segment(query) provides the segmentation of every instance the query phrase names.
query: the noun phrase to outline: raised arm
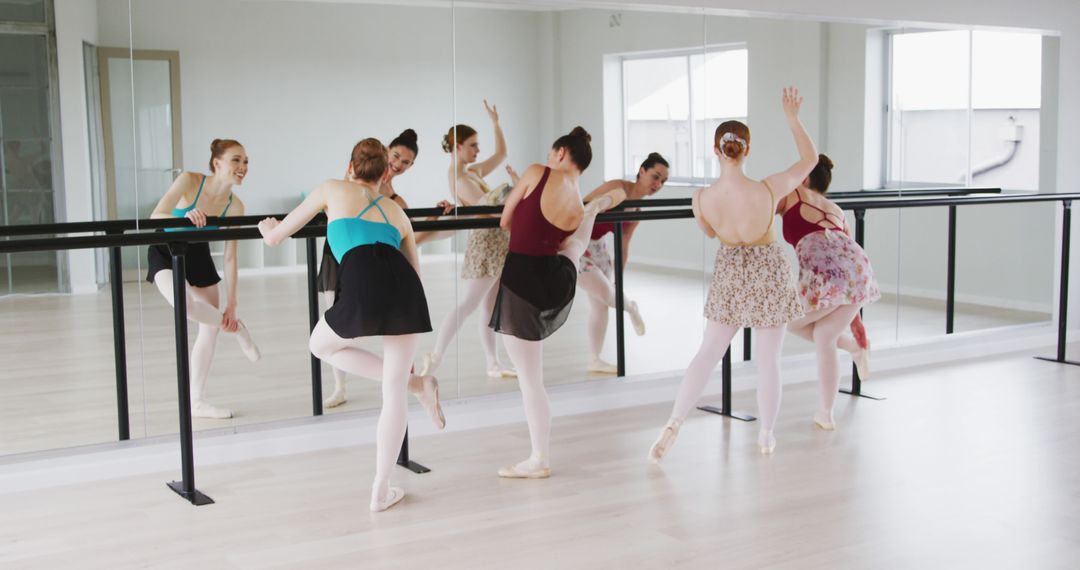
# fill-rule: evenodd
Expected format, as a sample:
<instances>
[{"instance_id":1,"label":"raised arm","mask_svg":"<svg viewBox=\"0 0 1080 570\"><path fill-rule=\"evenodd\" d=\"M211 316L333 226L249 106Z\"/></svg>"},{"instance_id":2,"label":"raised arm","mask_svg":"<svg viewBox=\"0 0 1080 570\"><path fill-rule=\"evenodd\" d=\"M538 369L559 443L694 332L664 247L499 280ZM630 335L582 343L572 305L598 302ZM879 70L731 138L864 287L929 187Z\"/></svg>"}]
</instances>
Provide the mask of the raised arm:
<instances>
[{"instance_id":1,"label":"raised arm","mask_svg":"<svg viewBox=\"0 0 1080 570\"><path fill-rule=\"evenodd\" d=\"M501 215L500 226L504 229L510 231L514 211L528 189L536 184L544 171L544 167L539 164L533 164L528 168L515 185L508 196Z\"/></svg>"},{"instance_id":2,"label":"raised arm","mask_svg":"<svg viewBox=\"0 0 1080 570\"><path fill-rule=\"evenodd\" d=\"M794 138L799 155L799 160L786 170L768 177L771 186L775 194L773 199L778 201L785 197L809 175L818 162L818 156L816 147L799 118L799 113L803 99L796 88L786 87L783 91L782 101L783 109Z\"/></svg>"},{"instance_id":3,"label":"raised arm","mask_svg":"<svg viewBox=\"0 0 1080 570\"><path fill-rule=\"evenodd\" d=\"M605 182L586 195L583 200L586 203L590 202L616 189L620 190L623 189L623 181L617 179Z\"/></svg>"},{"instance_id":4,"label":"raised arm","mask_svg":"<svg viewBox=\"0 0 1080 570\"><path fill-rule=\"evenodd\" d=\"M481 177L485 177L492 172L506 159L507 153L505 138L500 125L497 109L494 105L490 105L484 99L484 106L493 124L495 136L495 149L493 154L488 158L470 167L478 173Z\"/></svg>"},{"instance_id":5,"label":"raised arm","mask_svg":"<svg viewBox=\"0 0 1080 570\"><path fill-rule=\"evenodd\" d=\"M259 229L264 238L265 243L272 246L276 246L286 238L292 235L302 228L321 211L325 210L327 205L328 186L335 181L327 181L314 189L299 206L295 208L280 222L274 218L266 218L258 224Z\"/></svg>"}]
</instances>

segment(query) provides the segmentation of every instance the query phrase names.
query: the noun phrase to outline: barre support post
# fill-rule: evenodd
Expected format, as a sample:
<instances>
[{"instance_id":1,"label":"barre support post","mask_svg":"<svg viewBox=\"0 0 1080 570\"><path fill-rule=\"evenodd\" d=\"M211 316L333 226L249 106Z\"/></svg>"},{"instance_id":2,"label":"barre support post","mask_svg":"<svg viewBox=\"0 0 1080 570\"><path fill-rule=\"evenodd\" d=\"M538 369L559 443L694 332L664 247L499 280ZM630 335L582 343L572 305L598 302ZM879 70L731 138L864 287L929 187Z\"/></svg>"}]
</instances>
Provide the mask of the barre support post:
<instances>
[{"instance_id":1,"label":"barre support post","mask_svg":"<svg viewBox=\"0 0 1080 570\"><path fill-rule=\"evenodd\" d=\"M171 481L167 486L193 505L198 506L215 503L212 499L195 489L194 474L193 443L190 388L186 291L186 255L188 243L184 242L169 243L172 258L175 341L177 368L177 378L182 477L181 481Z\"/></svg>"},{"instance_id":2,"label":"barre support post","mask_svg":"<svg viewBox=\"0 0 1080 570\"><path fill-rule=\"evenodd\" d=\"M1080 366L1080 362L1066 360L1067 323L1070 252L1071 228L1071 200L1062 201L1063 211L1059 290L1058 325L1056 357L1036 357L1037 359L1060 363Z\"/></svg>"},{"instance_id":3,"label":"barre support post","mask_svg":"<svg viewBox=\"0 0 1080 570\"><path fill-rule=\"evenodd\" d=\"M110 282L113 324L114 358L116 385L118 439L122 441L130 439L130 429L128 387L126 353L126 338L124 312L121 247L109 247Z\"/></svg>"},{"instance_id":4,"label":"barre support post","mask_svg":"<svg viewBox=\"0 0 1080 570\"><path fill-rule=\"evenodd\" d=\"M884 397L879 397L863 393L861 389L861 379L854 364L852 366L852 384L850 389L839 389L840 392L854 396L874 400L884 400ZM855 218L855 240L860 247L864 247L865 237L865 209L855 209L853 213ZM858 313L862 316L862 308Z\"/></svg>"},{"instance_id":5,"label":"barre support post","mask_svg":"<svg viewBox=\"0 0 1080 570\"><path fill-rule=\"evenodd\" d=\"M617 355L616 364L618 377L624 377L626 373L625 353L624 306L624 286L623 247L623 223L615 223L613 236L614 244L614 271L616 335L616 347Z\"/></svg>"},{"instance_id":6,"label":"barre support post","mask_svg":"<svg viewBox=\"0 0 1080 570\"><path fill-rule=\"evenodd\" d=\"M316 260L317 256L316 237L306 238L308 308L309 318L309 334L313 331L319 320L319 308L317 292L317 277ZM311 376L312 408L313 417L323 415L321 368L322 364L320 360L312 354L310 355Z\"/></svg>"}]
</instances>

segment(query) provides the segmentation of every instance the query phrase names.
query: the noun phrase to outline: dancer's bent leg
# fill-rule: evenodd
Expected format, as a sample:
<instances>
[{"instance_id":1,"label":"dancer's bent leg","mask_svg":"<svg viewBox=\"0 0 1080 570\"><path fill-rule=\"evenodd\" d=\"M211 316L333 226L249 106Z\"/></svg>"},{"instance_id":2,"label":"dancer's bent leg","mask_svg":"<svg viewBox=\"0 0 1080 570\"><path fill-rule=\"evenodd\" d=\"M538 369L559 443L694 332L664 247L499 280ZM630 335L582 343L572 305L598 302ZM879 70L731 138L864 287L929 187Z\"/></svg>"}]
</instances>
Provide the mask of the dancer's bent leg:
<instances>
[{"instance_id":1,"label":"dancer's bent leg","mask_svg":"<svg viewBox=\"0 0 1080 570\"><path fill-rule=\"evenodd\" d=\"M836 352L836 340L847 329L859 309L859 305L841 305L825 310L829 313L816 322L813 328L813 335L817 355L820 396L820 407L814 417L815 423L823 429L830 430L834 429L833 408L838 389L840 376Z\"/></svg>"},{"instance_id":2,"label":"dancer's bent leg","mask_svg":"<svg viewBox=\"0 0 1080 570\"><path fill-rule=\"evenodd\" d=\"M334 382L334 389L332 394L327 398L323 402L324 407L330 408L338 406L343 404L347 401L345 384L346 376L345 372L335 367L331 366ZM333 291L325 291L323 294L327 308L332 307L336 298L336 293Z\"/></svg>"},{"instance_id":3,"label":"dancer's bent leg","mask_svg":"<svg viewBox=\"0 0 1080 570\"><path fill-rule=\"evenodd\" d=\"M527 423L529 428L532 451L530 457L514 466L500 469L499 475L505 477L538 478L550 475L549 460L549 448L551 421L551 415L549 401L543 382L542 355L542 341L527 341L505 334L504 345L517 370Z\"/></svg>"},{"instance_id":4,"label":"dancer's bent leg","mask_svg":"<svg viewBox=\"0 0 1080 570\"><path fill-rule=\"evenodd\" d=\"M496 378L517 376L514 371L505 367L500 361L497 350L496 333L489 325L490 318L493 313L499 289L496 283L483 298L481 305L481 314L477 322L482 346L485 354L487 376Z\"/></svg>"},{"instance_id":5,"label":"dancer's bent leg","mask_svg":"<svg viewBox=\"0 0 1080 570\"><path fill-rule=\"evenodd\" d=\"M205 288L190 286L186 287L187 295L186 301L188 318L204 325L216 327L221 327L223 312L219 307L218 298L218 284ZM241 322L239 328L235 331L236 337L245 356L253 362L258 360L261 355L246 326ZM173 295L173 270L159 270L154 277L154 284L170 306L175 306ZM198 295L197 291L214 289L214 304L208 303L206 295Z\"/></svg>"}]
</instances>

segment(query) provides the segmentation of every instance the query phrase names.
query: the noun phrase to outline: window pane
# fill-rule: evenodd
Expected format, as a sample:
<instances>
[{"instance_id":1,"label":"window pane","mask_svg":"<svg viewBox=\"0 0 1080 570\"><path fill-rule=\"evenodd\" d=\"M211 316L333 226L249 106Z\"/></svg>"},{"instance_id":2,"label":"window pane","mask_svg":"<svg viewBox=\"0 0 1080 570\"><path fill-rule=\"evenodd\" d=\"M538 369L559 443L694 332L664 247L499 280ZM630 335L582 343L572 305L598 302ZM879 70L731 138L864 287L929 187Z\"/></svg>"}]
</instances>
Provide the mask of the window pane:
<instances>
[{"instance_id":1,"label":"window pane","mask_svg":"<svg viewBox=\"0 0 1080 570\"><path fill-rule=\"evenodd\" d=\"M1041 105L1041 63L1042 37L1036 34L1004 32L976 31L973 37L972 79L973 83L973 106L977 109L1038 109Z\"/></svg>"},{"instance_id":2,"label":"window pane","mask_svg":"<svg viewBox=\"0 0 1080 570\"><path fill-rule=\"evenodd\" d=\"M45 13L44 0L0 0L0 21L13 22L45 22Z\"/></svg>"},{"instance_id":3,"label":"window pane","mask_svg":"<svg viewBox=\"0 0 1080 570\"><path fill-rule=\"evenodd\" d=\"M8 189L7 196L7 212L9 225L45 224L54 222L53 197L52 192L13 191Z\"/></svg>"},{"instance_id":4,"label":"window pane","mask_svg":"<svg viewBox=\"0 0 1080 570\"><path fill-rule=\"evenodd\" d=\"M746 116L748 105L748 49L740 49L712 52L702 55L691 56L692 72L694 76L694 119L699 120L704 118L725 120Z\"/></svg>"},{"instance_id":5,"label":"window pane","mask_svg":"<svg viewBox=\"0 0 1080 570\"><path fill-rule=\"evenodd\" d=\"M901 111L937 109L967 109L969 102L969 39L967 31L948 31L900 34L893 36L893 63L892 67L893 103Z\"/></svg>"},{"instance_id":6,"label":"window pane","mask_svg":"<svg viewBox=\"0 0 1080 570\"><path fill-rule=\"evenodd\" d=\"M48 90L43 88L12 88L0 87L0 134L5 139L22 139L49 138L49 109Z\"/></svg>"},{"instance_id":7,"label":"window pane","mask_svg":"<svg viewBox=\"0 0 1080 570\"><path fill-rule=\"evenodd\" d=\"M5 140L3 148L4 182L6 189L10 192L14 190L52 190L50 145L48 140Z\"/></svg>"},{"instance_id":8,"label":"window pane","mask_svg":"<svg viewBox=\"0 0 1080 570\"><path fill-rule=\"evenodd\" d=\"M736 49L698 54L691 56L692 81L694 98L692 107L694 116L693 131L698 138L694 145L694 177L707 179L719 176L719 164L712 153L711 138L716 128L721 122L732 119L745 121L748 107L748 49Z\"/></svg>"},{"instance_id":9,"label":"window pane","mask_svg":"<svg viewBox=\"0 0 1080 570\"><path fill-rule=\"evenodd\" d=\"M688 122L689 114L689 81L686 56L647 59L627 60L623 62L626 114L627 160L626 169L628 174L636 171L636 167L652 152L659 152L671 162L671 176L689 176L691 141Z\"/></svg>"},{"instance_id":10,"label":"window pane","mask_svg":"<svg viewBox=\"0 0 1080 570\"><path fill-rule=\"evenodd\" d=\"M49 83L46 44L44 35L10 34L0 34L0 86L11 87L17 86L24 87L47 87Z\"/></svg>"}]
</instances>

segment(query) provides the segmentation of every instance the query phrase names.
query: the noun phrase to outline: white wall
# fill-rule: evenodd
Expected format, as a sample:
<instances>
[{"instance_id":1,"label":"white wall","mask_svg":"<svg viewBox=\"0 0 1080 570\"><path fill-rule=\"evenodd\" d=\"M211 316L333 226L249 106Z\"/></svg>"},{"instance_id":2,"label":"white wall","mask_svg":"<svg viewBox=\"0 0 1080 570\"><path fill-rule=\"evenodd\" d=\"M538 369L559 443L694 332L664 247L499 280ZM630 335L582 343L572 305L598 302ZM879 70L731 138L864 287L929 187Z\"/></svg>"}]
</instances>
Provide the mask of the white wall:
<instances>
[{"instance_id":1,"label":"white wall","mask_svg":"<svg viewBox=\"0 0 1080 570\"><path fill-rule=\"evenodd\" d=\"M65 202L65 222L93 220L93 211L84 72L83 42L97 43L97 20L95 4L81 0L55 0L55 6L62 148ZM74 250L67 253L71 293L84 293L97 291L93 250Z\"/></svg>"}]
</instances>

